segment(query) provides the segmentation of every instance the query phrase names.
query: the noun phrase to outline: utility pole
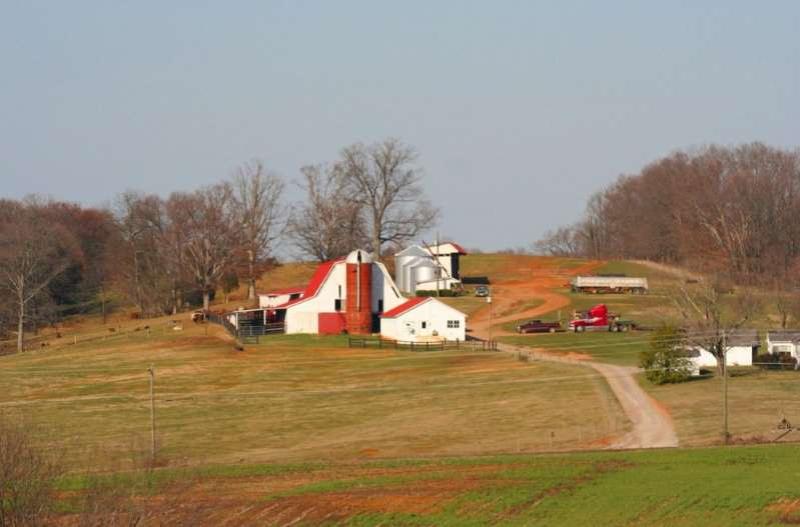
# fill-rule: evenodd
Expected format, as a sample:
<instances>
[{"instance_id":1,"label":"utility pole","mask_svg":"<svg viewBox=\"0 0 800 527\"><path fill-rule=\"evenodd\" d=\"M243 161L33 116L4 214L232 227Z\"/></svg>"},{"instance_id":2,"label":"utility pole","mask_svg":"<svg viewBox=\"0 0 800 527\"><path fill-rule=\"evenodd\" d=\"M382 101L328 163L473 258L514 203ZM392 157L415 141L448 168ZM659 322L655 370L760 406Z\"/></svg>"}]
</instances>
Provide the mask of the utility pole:
<instances>
[{"instance_id":1,"label":"utility pole","mask_svg":"<svg viewBox=\"0 0 800 527\"><path fill-rule=\"evenodd\" d=\"M492 338L492 319L493 313L492 298L491 294L492 296L491 289L487 298L487 302L489 305L489 342L491 346Z\"/></svg>"},{"instance_id":2,"label":"utility pole","mask_svg":"<svg viewBox=\"0 0 800 527\"><path fill-rule=\"evenodd\" d=\"M154 466L156 454L156 442L155 419L155 402L154 395L155 373L153 366L151 365L148 369L150 384L150 407L151 441L151 462Z\"/></svg>"},{"instance_id":3,"label":"utility pole","mask_svg":"<svg viewBox=\"0 0 800 527\"><path fill-rule=\"evenodd\" d=\"M722 377L723 400L723 441L726 446L729 442L728 413L728 387L727 380L728 376L727 369L727 336L725 330L722 331L722 347L721 354L723 378Z\"/></svg>"},{"instance_id":4,"label":"utility pole","mask_svg":"<svg viewBox=\"0 0 800 527\"><path fill-rule=\"evenodd\" d=\"M437 231L436 238L436 253L434 256L434 260L436 264L436 296L439 297L440 295L440 290L441 268L441 263L439 259L440 245L439 234Z\"/></svg>"}]
</instances>

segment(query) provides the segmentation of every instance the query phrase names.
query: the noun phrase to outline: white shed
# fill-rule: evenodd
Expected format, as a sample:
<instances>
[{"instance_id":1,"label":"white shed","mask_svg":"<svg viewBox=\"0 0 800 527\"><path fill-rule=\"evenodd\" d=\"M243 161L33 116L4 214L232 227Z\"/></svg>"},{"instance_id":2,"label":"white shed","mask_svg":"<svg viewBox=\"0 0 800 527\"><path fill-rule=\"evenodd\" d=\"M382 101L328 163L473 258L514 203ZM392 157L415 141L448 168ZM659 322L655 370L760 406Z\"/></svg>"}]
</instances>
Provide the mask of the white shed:
<instances>
[{"instance_id":1,"label":"white shed","mask_svg":"<svg viewBox=\"0 0 800 527\"><path fill-rule=\"evenodd\" d=\"M778 331L769 331L767 334L767 349L768 353L778 355L788 355L795 358L800 359L800 331L794 330L780 330Z\"/></svg>"},{"instance_id":2,"label":"white shed","mask_svg":"<svg viewBox=\"0 0 800 527\"><path fill-rule=\"evenodd\" d=\"M453 341L457 340L462 341L466 339L466 315L460 311L432 297L416 297L381 315L381 337L404 342L425 342L445 340Z\"/></svg>"},{"instance_id":3,"label":"white shed","mask_svg":"<svg viewBox=\"0 0 800 527\"><path fill-rule=\"evenodd\" d=\"M730 334L727 339L728 345L725 362L727 366L752 366L760 348L760 342L757 331L753 330L740 330ZM695 345L688 348L687 353L695 368L695 372L699 372L699 368L708 369L717 367L717 360L711 352L701 346Z\"/></svg>"}]
</instances>

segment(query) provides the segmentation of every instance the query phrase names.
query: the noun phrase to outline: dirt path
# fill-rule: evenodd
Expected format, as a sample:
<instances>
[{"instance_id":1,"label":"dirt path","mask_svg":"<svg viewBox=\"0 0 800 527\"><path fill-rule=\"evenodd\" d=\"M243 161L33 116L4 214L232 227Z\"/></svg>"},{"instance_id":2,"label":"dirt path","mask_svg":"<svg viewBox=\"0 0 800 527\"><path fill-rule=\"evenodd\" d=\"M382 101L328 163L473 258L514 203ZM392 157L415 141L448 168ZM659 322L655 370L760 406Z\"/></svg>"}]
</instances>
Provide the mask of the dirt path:
<instances>
[{"instance_id":1,"label":"dirt path","mask_svg":"<svg viewBox=\"0 0 800 527\"><path fill-rule=\"evenodd\" d=\"M639 372L638 368L619 366L587 360L588 356L577 354L558 354L500 343L498 347L501 351L514 353L522 351L529 353L539 360L575 364L594 369L604 377L632 425L632 430L611 443L608 449L676 447L679 443L670 414L640 387L634 375ZM514 305L534 299L542 299L543 303L531 309L491 317L491 326L516 320L535 317L569 305L569 298L552 290L563 285L572 276L589 272L598 266L601 262L590 262L583 266L569 270L533 269L531 280L500 282L493 285L493 304L491 308L496 314L513 310ZM483 338L488 338L490 323L489 306L476 313L470 318L470 326L473 335ZM492 337L512 334L497 327L492 327Z\"/></svg>"},{"instance_id":2,"label":"dirt path","mask_svg":"<svg viewBox=\"0 0 800 527\"><path fill-rule=\"evenodd\" d=\"M492 284L492 306L488 305L470 317L469 326L476 335L488 335L491 322L493 337L514 334L496 327L501 324L527 318L532 318L569 306L569 299L553 290L566 284L573 276L590 272L602 263L591 261L579 267L567 270L540 268L530 268L531 278L527 280L515 280ZM544 301L539 305L525 310L514 310L514 306L533 299Z\"/></svg>"}]
</instances>

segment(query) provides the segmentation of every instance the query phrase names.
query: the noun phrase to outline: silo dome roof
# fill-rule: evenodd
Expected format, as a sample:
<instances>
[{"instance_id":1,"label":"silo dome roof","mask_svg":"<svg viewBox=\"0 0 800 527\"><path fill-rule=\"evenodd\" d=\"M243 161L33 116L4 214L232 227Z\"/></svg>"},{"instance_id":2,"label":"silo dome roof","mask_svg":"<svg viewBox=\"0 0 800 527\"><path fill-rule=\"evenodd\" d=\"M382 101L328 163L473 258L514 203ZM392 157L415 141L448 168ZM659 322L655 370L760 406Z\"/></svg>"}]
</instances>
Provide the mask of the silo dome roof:
<instances>
[{"instance_id":1,"label":"silo dome roof","mask_svg":"<svg viewBox=\"0 0 800 527\"><path fill-rule=\"evenodd\" d=\"M357 249L349 254L346 259L346 263L352 264L359 263L372 263L373 260L370 254L360 249Z\"/></svg>"}]
</instances>

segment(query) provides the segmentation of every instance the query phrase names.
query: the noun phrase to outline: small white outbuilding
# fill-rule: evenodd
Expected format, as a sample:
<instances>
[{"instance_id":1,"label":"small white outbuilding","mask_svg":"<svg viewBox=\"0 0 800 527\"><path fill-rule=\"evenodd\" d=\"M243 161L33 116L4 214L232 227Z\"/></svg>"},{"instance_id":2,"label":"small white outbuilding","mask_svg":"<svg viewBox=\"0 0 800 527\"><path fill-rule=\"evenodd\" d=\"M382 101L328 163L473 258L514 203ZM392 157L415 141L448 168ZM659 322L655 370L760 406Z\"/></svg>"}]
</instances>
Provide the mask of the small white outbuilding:
<instances>
[{"instance_id":1,"label":"small white outbuilding","mask_svg":"<svg viewBox=\"0 0 800 527\"><path fill-rule=\"evenodd\" d=\"M767 332L767 349L768 353L776 355L787 355L800 360L800 331L794 330L777 330Z\"/></svg>"},{"instance_id":2,"label":"small white outbuilding","mask_svg":"<svg viewBox=\"0 0 800 527\"><path fill-rule=\"evenodd\" d=\"M402 342L434 342L443 340L452 341L464 341L466 337L466 315L454 308L432 297L415 297L396 307L382 314L380 328L382 337Z\"/></svg>"},{"instance_id":3,"label":"small white outbuilding","mask_svg":"<svg viewBox=\"0 0 800 527\"><path fill-rule=\"evenodd\" d=\"M725 362L727 366L752 366L758 353L760 346L760 341L757 331L753 330L740 330L730 334L727 340L728 345L725 356ZM695 374L699 373L699 369L709 369L717 367L717 360L711 352L703 347L695 344L687 349L687 354L694 367Z\"/></svg>"}]
</instances>

